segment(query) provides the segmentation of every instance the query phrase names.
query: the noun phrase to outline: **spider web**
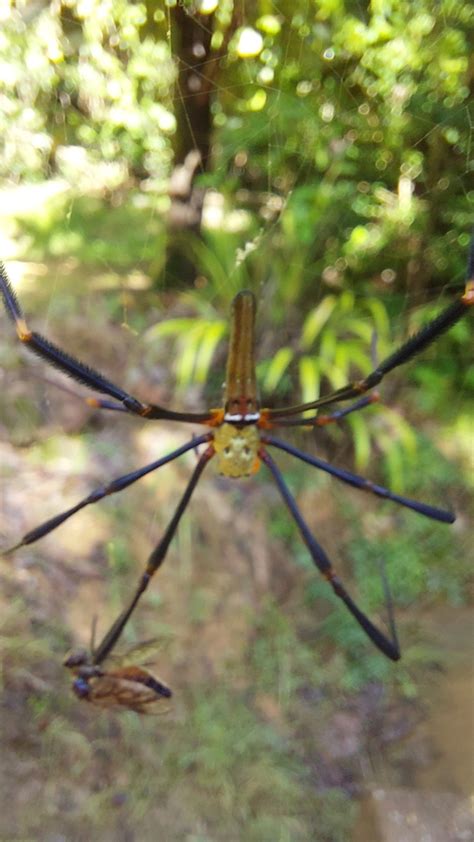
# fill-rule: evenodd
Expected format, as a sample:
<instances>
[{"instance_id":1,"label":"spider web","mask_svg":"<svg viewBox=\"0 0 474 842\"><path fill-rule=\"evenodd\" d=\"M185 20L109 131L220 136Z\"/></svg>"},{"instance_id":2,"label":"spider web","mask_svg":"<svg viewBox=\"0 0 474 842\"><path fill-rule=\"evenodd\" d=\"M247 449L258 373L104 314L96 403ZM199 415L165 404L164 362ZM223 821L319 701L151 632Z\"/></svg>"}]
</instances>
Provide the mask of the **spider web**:
<instances>
[{"instance_id":1,"label":"spider web","mask_svg":"<svg viewBox=\"0 0 474 842\"><path fill-rule=\"evenodd\" d=\"M101 269L85 279L81 264L64 261L34 270L21 295L34 326L141 396L176 406L176 399L194 410L219 400L223 352L217 350L211 373L213 396L198 385L175 397L173 365L177 346L161 342L153 352L146 333L167 317L225 318L224 303L250 277L259 304L259 361L271 358L280 344L295 350L306 314L282 294L271 256L287 256L280 244L301 221L293 205L314 174L314 152L304 141L293 150L290 176L278 170L289 145L284 109L296 105L303 110L312 89L279 87L277 83L257 81L248 66L248 100L261 90L274 100L257 128L241 114L232 114L241 143L233 150L234 170L243 181L253 162L244 149L257 147L265 181L258 192L265 195L247 230L248 198L237 193L218 207L221 225L232 212L236 231L230 246L225 280L210 278L209 263L199 267L193 300L175 295L163 281L159 297L151 288L150 252L164 211L159 202L147 204L140 221L148 231L140 248L137 268L118 273L107 249L97 262ZM225 658L243 655L235 641L248 633L240 615L272 589L291 620L301 609L303 589L310 593L315 619L325 613L322 581L310 592L308 562L267 480L230 485L218 479L210 468L181 524L176 547L137 622L140 629L183 628L177 650L195 646L196 667L186 661L190 682L197 680L208 650L214 652L214 667L226 686ZM4 531L11 539L87 493L96 485L155 459L182 442L190 433L163 425L143 425L115 415L93 419L73 399L43 381L48 371L29 359L21 369L27 387L12 386L18 369L9 367L10 330L5 329L1 348L7 359L5 384L16 398L3 426L7 432L4 453L10 487L3 492ZM45 589L47 607L87 642L89 617L97 612L104 626L117 612L128 589L170 518L193 464L192 456L162 477L159 473L97 511L92 509L23 554L18 564L19 578L30 565L36 590ZM405 530L423 564L433 551L432 526L414 529L408 522L417 515L394 513L375 499L361 501L356 492L323 480L310 469L284 463L285 473L314 531L367 610L379 601L364 583L369 576L378 577L378 561L385 562L396 600L403 613L404 646L419 605L408 582L427 574L403 560ZM388 410L369 410L362 423L387 435L405 434L403 419L420 435L414 450L402 444L402 467L418 465L424 481L411 495L460 512L452 555L468 557L471 543L466 523L470 496L460 467L470 447L465 417L469 383L462 376L440 423L436 406L426 404L414 362L393 388L388 380L381 390ZM432 316L463 286L462 270L448 278L441 242L430 259L446 283L428 295L426 287L408 283L416 276L416 266L402 284L400 255L391 247L386 260L378 260L372 295L386 301L386 290L398 285L397 307L390 311L391 343L401 340L418 322L419 307L432 297ZM317 307L317 298L344 290L344 273L363 273L364 262L358 265L349 253L341 265L321 248L307 268L296 250L293 259L301 262L300 283L314 282L308 310ZM335 465L353 469L355 430L343 425L326 438L295 436L297 443L330 458ZM362 104L352 89L350 59L345 70L328 51L325 60L335 80L331 98L319 104L328 126L351 100L355 114ZM297 39L300 60L308 50L305 20L295 29L292 16L280 3L266 4L281 25L282 65L290 71ZM413 177L410 184L384 183L387 201L415 201L422 212L438 188ZM436 565L431 576L443 578L444 586L431 582L430 587L446 603L464 598L457 581L465 575L454 567L446 546L446 572ZM353 220L352 208L342 205L337 221L320 218L314 241L337 237L344 245ZM469 127L469 140L457 178L457 189L467 202L473 122L469 106L456 105ZM442 123L419 113L414 153L442 128ZM377 445L363 475L388 482L384 451ZM358 321L372 333L374 325L363 303L369 287L361 282L355 304ZM285 400L303 389L296 358L282 387ZM216 81L216 98L242 100L242 83ZM74 241L81 200L75 194L69 199L65 226ZM422 355L434 367L453 346L446 337ZM167 45L181 77L187 72L174 48L172 14L168 13ZM336 641L338 623L348 634L341 607L334 608L327 629ZM420 235L418 265L422 269L427 238ZM448 470L451 476L447 501L439 493ZM200 643L188 625L190 612L200 629ZM456 623L447 653L463 634ZM215 608L218 599L225 607L225 623ZM27 458L15 445L31 444ZM365 5L356 3L353 8L363 18ZM331 177L321 171L321 183L331 185ZM442 630L449 636L453 611ZM214 198L221 200L224 192L214 185ZM64 593L68 594L66 611L59 604ZM190 122L186 96L180 102ZM70 577L76 577L75 593L71 595ZM276 329L271 321L272 306L276 308ZM428 610L435 595L422 602ZM452 248L468 251L452 240ZM397 537L401 548L394 560ZM446 583L452 570L453 588Z\"/></svg>"}]
</instances>

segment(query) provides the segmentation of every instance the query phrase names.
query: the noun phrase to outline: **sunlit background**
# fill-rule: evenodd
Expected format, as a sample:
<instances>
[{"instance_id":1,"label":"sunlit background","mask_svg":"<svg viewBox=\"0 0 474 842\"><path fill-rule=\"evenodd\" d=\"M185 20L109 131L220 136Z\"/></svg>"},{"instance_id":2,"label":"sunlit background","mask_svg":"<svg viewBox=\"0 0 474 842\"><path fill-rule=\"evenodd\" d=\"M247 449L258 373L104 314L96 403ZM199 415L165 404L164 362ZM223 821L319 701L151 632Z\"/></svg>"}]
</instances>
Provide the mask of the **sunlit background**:
<instances>
[{"instance_id":1,"label":"sunlit background","mask_svg":"<svg viewBox=\"0 0 474 842\"><path fill-rule=\"evenodd\" d=\"M221 403L230 302L238 289L251 288L257 297L257 367L264 405L277 406L314 398L370 371L374 364L463 291L473 196L468 187L474 119L468 88L470 3L355 0L145 3L83 1L14 3L0 2L0 254L32 326L142 399L193 412ZM90 646L94 617L99 637L118 614L168 523L197 459L193 451L121 493L81 512L49 536L0 559L1 672L0 837L29 839L218 842L376 842L388 839L396 815L405 821L400 841L469 839L474 830L467 800L473 789L471 515L473 473L471 331L468 317L381 386L382 402L327 429L286 434L295 445L408 495L458 513L450 528L351 489L285 456L278 460L305 517L360 606L382 626L386 618L379 564L384 563L393 593L403 657L395 666L374 649L317 574L267 472L235 483L206 470L164 563L124 635L123 648L154 639L148 667L174 689L173 706L160 717L100 711L74 698L62 661L70 647ZM0 549L112 478L151 462L187 441L198 429L92 410L82 399L88 392L21 349L3 310L0 314Z\"/></svg>"}]
</instances>

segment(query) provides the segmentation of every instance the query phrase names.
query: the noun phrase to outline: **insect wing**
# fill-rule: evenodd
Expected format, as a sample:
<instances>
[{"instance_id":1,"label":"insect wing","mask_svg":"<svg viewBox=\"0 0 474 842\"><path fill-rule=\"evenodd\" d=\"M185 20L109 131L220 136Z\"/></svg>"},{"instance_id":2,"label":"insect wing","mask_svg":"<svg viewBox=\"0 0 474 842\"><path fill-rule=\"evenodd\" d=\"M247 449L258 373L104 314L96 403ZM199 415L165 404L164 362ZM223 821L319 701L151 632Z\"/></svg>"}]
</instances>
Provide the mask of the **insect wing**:
<instances>
[{"instance_id":1,"label":"insect wing","mask_svg":"<svg viewBox=\"0 0 474 842\"><path fill-rule=\"evenodd\" d=\"M134 711L138 713L164 713L168 708L163 704L165 699L171 698L171 690L159 681L149 672L139 667L130 666L86 678L80 677L75 680L73 687L76 695L99 707L106 708L118 707Z\"/></svg>"},{"instance_id":2,"label":"insect wing","mask_svg":"<svg viewBox=\"0 0 474 842\"><path fill-rule=\"evenodd\" d=\"M157 652L162 648L159 641L154 638L133 645L121 650L117 653L113 652L107 656L106 662L114 671L120 668L131 666L136 664L147 665L156 661Z\"/></svg>"}]
</instances>

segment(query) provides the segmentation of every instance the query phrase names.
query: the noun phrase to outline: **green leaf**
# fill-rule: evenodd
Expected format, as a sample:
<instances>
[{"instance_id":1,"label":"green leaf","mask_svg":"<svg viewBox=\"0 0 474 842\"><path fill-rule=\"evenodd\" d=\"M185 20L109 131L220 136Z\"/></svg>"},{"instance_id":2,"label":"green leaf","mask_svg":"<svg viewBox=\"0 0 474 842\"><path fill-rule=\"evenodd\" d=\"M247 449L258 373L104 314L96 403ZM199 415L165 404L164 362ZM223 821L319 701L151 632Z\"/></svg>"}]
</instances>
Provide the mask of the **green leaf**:
<instances>
[{"instance_id":1,"label":"green leaf","mask_svg":"<svg viewBox=\"0 0 474 842\"><path fill-rule=\"evenodd\" d=\"M294 351L288 346L279 349L271 360L267 370L263 386L264 390L269 394L276 389L283 375L294 357Z\"/></svg>"},{"instance_id":2,"label":"green leaf","mask_svg":"<svg viewBox=\"0 0 474 842\"><path fill-rule=\"evenodd\" d=\"M358 470L362 470L367 467L371 453L371 442L369 430L366 420L361 416L355 414L348 417L348 421L352 429L355 454L355 463Z\"/></svg>"},{"instance_id":3,"label":"green leaf","mask_svg":"<svg viewBox=\"0 0 474 842\"><path fill-rule=\"evenodd\" d=\"M345 385L347 381L347 377L345 373L345 367L341 368L335 364L334 360L326 360L321 357L318 361L320 372L325 375L334 389L339 388Z\"/></svg>"},{"instance_id":4,"label":"green leaf","mask_svg":"<svg viewBox=\"0 0 474 842\"><path fill-rule=\"evenodd\" d=\"M145 333L145 338L147 341L151 341L165 337L174 336L178 337L187 333L196 323L196 319L192 318L176 318L160 322L150 327Z\"/></svg>"},{"instance_id":5,"label":"green leaf","mask_svg":"<svg viewBox=\"0 0 474 842\"><path fill-rule=\"evenodd\" d=\"M350 370L355 367L365 374L369 372L372 367L370 357L357 342L341 342L338 346L337 345L334 364L344 371L348 379Z\"/></svg>"},{"instance_id":6,"label":"green leaf","mask_svg":"<svg viewBox=\"0 0 474 842\"><path fill-rule=\"evenodd\" d=\"M407 421L399 412L389 407L384 407L384 416L388 418L393 429L394 437L401 443L402 447L408 455L413 456L417 449L417 436L411 425Z\"/></svg>"},{"instance_id":7,"label":"green leaf","mask_svg":"<svg viewBox=\"0 0 474 842\"><path fill-rule=\"evenodd\" d=\"M384 338L388 337L390 333L390 324L387 310L383 302L373 298L369 298L365 303L365 305L372 315L373 321L373 325L379 337Z\"/></svg>"},{"instance_id":8,"label":"green leaf","mask_svg":"<svg viewBox=\"0 0 474 842\"><path fill-rule=\"evenodd\" d=\"M199 345L203 331L203 327L202 322L194 325L193 329L181 340L179 356L177 364L177 379L179 387L185 387L189 385L193 382L197 356Z\"/></svg>"},{"instance_id":9,"label":"green leaf","mask_svg":"<svg viewBox=\"0 0 474 842\"><path fill-rule=\"evenodd\" d=\"M403 490L404 484L404 468L402 451L396 443L392 443L392 445L385 453L386 462L389 478L389 484L392 489L396 491L400 491Z\"/></svg>"},{"instance_id":10,"label":"green leaf","mask_svg":"<svg viewBox=\"0 0 474 842\"><path fill-rule=\"evenodd\" d=\"M217 346L224 335L227 327L226 323L224 320L209 323L205 327L200 345L196 348L195 375L195 381L198 383L204 383L208 375L212 359Z\"/></svg>"},{"instance_id":11,"label":"green leaf","mask_svg":"<svg viewBox=\"0 0 474 842\"><path fill-rule=\"evenodd\" d=\"M328 328L322 336L320 345L319 358L327 363L333 361L335 357L338 343L337 337L334 331Z\"/></svg>"},{"instance_id":12,"label":"green leaf","mask_svg":"<svg viewBox=\"0 0 474 842\"><path fill-rule=\"evenodd\" d=\"M353 319L348 322L351 333L352 333L361 338L366 348L370 349L374 328L367 321Z\"/></svg>"},{"instance_id":13,"label":"green leaf","mask_svg":"<svg viewBox=\"0 0 474 842\"><path fill-rule=\"evenodd\" d=\"M317 399L319 395L320 384L319 361L311 357L305 356L299 360L299 378L303 402L309 402Z\"/></svg>"},{"instance_id":14,"label":"green leaf","mask_svg":"<svg viewBox=\"0 0 474 842\"><path fill-rule=\"evenodd\" d=\"M354 293L350 290L345 290L340 296L338 302L339 308L342 313L354 313L355 305L355 297Z\"/></svg>"},{"instance_id":15,"label":"green leaf","mask_svg":"<svg viewBox=\"0 0 474 842\"><path fill-rule=\"evenodd\" d=\"M337 300L335 296L329 295L324 297L320 303L309 315L306 319L303 326L301 341L301 346L305 351L310 347L330 317L336 306Z\"/></svg>"},{"instance_id":16,"label":"green leaf","mask_svg":"<svg viewBox=\"0 0 474 842\"><path fill-rule=\"evenodd\" d=\"M349 343L343 342L336 346L333 369L339 371L344 382L349 380L349 371L352 361L350 350Z\"/></svg>"}]
</instances>

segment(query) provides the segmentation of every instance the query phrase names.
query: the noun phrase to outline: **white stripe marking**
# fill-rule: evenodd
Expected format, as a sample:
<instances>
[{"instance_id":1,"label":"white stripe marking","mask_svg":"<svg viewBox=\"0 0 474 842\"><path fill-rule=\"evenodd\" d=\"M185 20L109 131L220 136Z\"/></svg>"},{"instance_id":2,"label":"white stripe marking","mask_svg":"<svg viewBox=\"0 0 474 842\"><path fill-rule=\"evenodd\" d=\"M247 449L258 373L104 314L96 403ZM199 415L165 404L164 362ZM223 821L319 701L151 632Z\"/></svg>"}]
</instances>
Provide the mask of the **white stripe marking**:
<instances>
[{"instance_id":1,"label":"white stripe marking","mask_svg":"<svg viewBox=\"0 0 474 842\"><path fill-rule=\"evenodd\" d=\"M260 419L260 414L258 411L257 413L247 414L244 415L240 414L231 414L229 413L224 415L224 421L232 423L255 422Z\"/></svg>"}]
</instances>

